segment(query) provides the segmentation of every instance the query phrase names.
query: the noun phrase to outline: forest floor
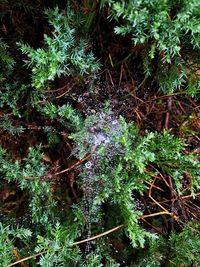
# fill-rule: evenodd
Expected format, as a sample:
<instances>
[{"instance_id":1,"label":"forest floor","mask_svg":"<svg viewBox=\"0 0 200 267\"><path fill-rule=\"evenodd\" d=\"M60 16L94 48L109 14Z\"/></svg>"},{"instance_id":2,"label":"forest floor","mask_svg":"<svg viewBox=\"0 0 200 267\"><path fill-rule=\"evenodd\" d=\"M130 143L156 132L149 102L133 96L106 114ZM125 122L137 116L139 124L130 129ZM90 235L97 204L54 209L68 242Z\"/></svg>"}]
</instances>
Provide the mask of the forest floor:
<instances>
[{"instance_id":1,"label":"forest floor","mask_svg":"<svg viewBox=\"0 0 200 267\"><path fill-rule=\"evenodd\" d=\"M164 95L159 89L153 76L145 79L142 71L141 46L135 46L130 38L121 38L113 33L113 22L108 20L106 12L97 15L91 32L92 48L96 57L101 61L101 70L96 79L92 89L88 90L89 81L74 77L61 78L56 80L53 87L47 93L47 99L58 105L68 102L85 116L99 110L107 100L116 116L120 115L133 122L139 127L142 136L146 130L162 132L166 128L172 135L185 138L187 146L184 153L196 150L200 155L200 138L199 134L200 128L200 97L193 98L180 91L174 93L170 95ZM43 132L44 126L52 126L51 120L45 119L26 103L19 103L18 109L28 115L21 118L14 115L10 107L3 107L0 111L0 118L7 114L14 127L23 127L24 131L15 135L0 127L0 145L12 155L13 161L17 160L21 161L26 156L29 147L42 143L43 153L43 161L56 171L56 166L62 166L61 170L67 168L77 163L76 157L70 157L74 145L68 138L68 133L60 124L54 125L62 140L55 148L50 148ZM44 33L50 32L50 28L39 9L31 9L31 13L15 5L1 6L2 18L0 28L1 35L7 42L16 61L19 62L25 57L16 49L15 41L22 39L35 47L41 44ZM150 194L167 209L171 210L180 215L183 221L192 220L200 221L200 191L197 195L195 200L189 195L174 201L178 197L174 195L173 185L170 180L160 179L154 184L149 183L149 189L143 197L142 201L146 208L146 213L152 213L154 204ZM9 184L5 182L0 185L0 217L8 216L14 218L25 225L29 223L29 218L26 212L27 200L26 192L19 189L16 184ZM76 199L77 192L76 177L76 172L73 170L68 172L68 176L60 174L57 178L57 183L54 188L58 204L63 209L67 209ZM170 231L173 227L179 229L179 224L174 220L168 220L164 214L162 227L157 227L154 231L161 233ZM28 80L30 75L20 62L16 73ZM183 188L188 188L190 181L186 174L182 180ZM150 227L152 219L146 219L146 224ZM48 6L43 3L40 8L44 9ZM65 190L68 186L67 195Z\"/></svg>"}]
</instances>

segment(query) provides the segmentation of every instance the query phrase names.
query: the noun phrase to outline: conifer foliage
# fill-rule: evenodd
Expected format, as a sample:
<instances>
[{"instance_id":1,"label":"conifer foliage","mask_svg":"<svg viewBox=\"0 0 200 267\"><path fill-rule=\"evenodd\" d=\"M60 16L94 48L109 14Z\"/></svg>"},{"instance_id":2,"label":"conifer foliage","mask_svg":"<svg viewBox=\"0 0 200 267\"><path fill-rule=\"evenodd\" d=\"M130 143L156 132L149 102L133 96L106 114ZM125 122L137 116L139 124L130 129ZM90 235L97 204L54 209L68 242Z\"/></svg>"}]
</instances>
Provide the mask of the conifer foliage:
<instances>
[{"instance_id":1,"label":"conifer foliage","mask_svg":"<svg viewBox=\"0 0 200 267\"><path fill-rule=\"evenodd\" d=\"M196 129L191 135L179 136L180 132L176 124L173 129L154 130L150 127L146 129L121 111L126 104L119 108L118 104L126 95L120 96L119 89L123 74L124 60L116 79L111 80L118 68L112 64L112 70L103 69L107 62L102 62L95 45L97 29L103 18L108 23L112 17L113 34L131 37L136 48L141 47L139 58L143 60L143 69L138 72L144 82L155 72L159 101L168 97L162 93L187 94L187 101L198 109L196 102L198 98L198 60L195 56L200 48L199 29L199 0L162 1L151 0L117 1L110 0L94 1L86 0L81 4L77 1L71 1L45 4L40 1L34 1L30 8L26 1L20 1L16 6L5 0L7 10L12 10L10 23L17 29L17 33L7 33L7 20L0 10L4 35L0 41L0 62L2 71L0 75L0 151L0 260L2 267L14 266L21 262L28 261L29 266L54 267L64 266L99 267L139 266L143 267L170 266L200 266L199 209L200 168ZM34 25L44 22L44 33L42 39L36 44L29 44L16 20L15 13L19 15L19 10L25 17L35 11L40 19L27 20ZM104 72L108 73L115 92L100 81ZM138 94L139 86L132 96L141 103L145 103ZM189 123L198 127L200 122L196 119ZM141 110L135 113L140 118L145 116ZM119 100L114 99L114 92ZM41 16L41 5L44 11ZM192 99L188 94L197 97ZM178 114L179 121L183 118ZM112 62L111 54L108 59Z\"/></svg>"},{"instance_id":2,"label":"conifer foliage","mask_svg":"<svg viewBox=\"0 0 200 267\"><path fill-rule=\"evenodd\" d=\"M47 81L52 80L63 75L67 76L72 75L82 75L94 73L99 70L99 66L91 52L86 52L88 45L86 35L87 34L84 30L84 22L80 15L81 14L76 14L68 7L65 14L61 14L58 8L46 11L49 23L53 27L52 36L44 35L44 42L45 48L39 48L35 50L28 45L23 43L19 43L21 51L28 56L28 60L25 61L27 65L32 68L32 85L37 88L43 87ZM78 32L78 29L83 31L82 32L81 38Z\"/></svg>"},{"instance_id":3,"label":"conifer foliage","mask_svg":"<svg viewBox=\"0 0 200 267\"><path fill-rule=\"evenodd\" d=\"M179 89L183 86L185 86L189 94L195 95L199 87L199 78L195 70L199 62L195 56L194 51L199 51L200 45L199 33L200 33L199 15L200 3L198 0L193 0L189 1L185 0L175 2L166 0L162 1L156 0L151 1L147 0L139 1L138 0L132 1L116 1L108 0L106 1L102 1L102 5L106 3L111 6L111 16L119 22L115 29L116 34L119 34L123 36L130 35L135 45L142 45L143 47L145 57L144 64L144 71L147 76L155 72L154 64L156 59L159 63L159 68L157 71L156 78L160 87L164 92L171 93L175 90ZM187 51L187 56L185 56L185 51Z\"/></svg>"}]
</instances>

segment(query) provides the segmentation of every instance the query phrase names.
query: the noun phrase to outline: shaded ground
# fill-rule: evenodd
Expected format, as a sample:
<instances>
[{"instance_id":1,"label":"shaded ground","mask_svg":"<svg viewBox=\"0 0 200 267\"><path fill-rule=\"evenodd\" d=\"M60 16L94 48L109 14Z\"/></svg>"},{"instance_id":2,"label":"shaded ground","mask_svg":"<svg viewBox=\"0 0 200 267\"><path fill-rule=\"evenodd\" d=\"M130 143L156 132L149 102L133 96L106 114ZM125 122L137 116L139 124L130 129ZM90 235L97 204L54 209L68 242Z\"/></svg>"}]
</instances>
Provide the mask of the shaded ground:
<instances>
[{"instance_id":1,"label":"shaded ground","mask_svg":"<svg viewBox=\"0 0 200 267\"><path fill-rule=\"evenodd\" d=\"M184 137L187 143L185 153L192 151L200 151L200 139L199 135L200 125L200 108L199 97L193 98L179 92L172 95L163 95L159 90L153 76L144 81L141 59L141 47L134 47L130 38L121 38L113 33L113 22L108 21L106 10L96 16L92 32L92 42L93 50L102 63L102 69L92 88L88 91L88 81L79 79L78 77L62 78L56 81L54 86L47 93L47 99L57 104L70 103L85 116L102 107L103 102L109 99L113 112L117 115L122 115L137 124L142 134L145 130L154 131L162 131L169 128L174 135ZM27 154L28 147L41 143L43 148L43 161L47 163L54 172L70 167L78 161L71 155L73 145L68 138L70 128L68 132L58 123L53 125L50 120L45 119L26 103L22 102L18 106L27 116L20 118L13 116L10 107L5 107L0 110L0 116L7 114L12 122L13 126L23 126L25 132L13 135L3 128L0 129L0 145L8 150L14 160L22 160ZM51 6L45 1L35 1L27 4L26 8L10 1L1 2L1 37L9 44L11 52L17 62L23 58L15 46L15 42L22 38L35 47L40 46L43 39L43 33L49 33L50 29L40 10ZM160 208L153 199L159 202L163 207L176 213L183 223L191 219L200 220L200 195L194 200L189 196L179 198L173 191L174 186L170 178L161 173L157 178L154 184L149 184L149 190L146 195L138 200L144 208L144 215L159 212ZM1 177L0 204L0 215L2 219L6 216L19 222L23 221L23 225L29 224L26 192L21 191L15 184L7 185ZM76 171L72 170L66 175L59 174L56 178L53 190L60 209L67 210L72 204L80 193L77 188L76 181ZM168 233L174 229L180 230L180 223L163 215L160 220L160 225L155 225L152 217L146 219L142 222L149 230L161 233ZM48 146L47 138L43 130L44 126L53 126L56 130L60 140L59 144L52 148ZM186 175L182 179L183 190L190 185L190 179ZM115 240L111 240L113 244L119 251L123 249L123 244L118 244ZM16 75L24 75L23 66L20 67ZM26 72L25 78L30 80L30 74Z\"/></svg>"}]
</instances>

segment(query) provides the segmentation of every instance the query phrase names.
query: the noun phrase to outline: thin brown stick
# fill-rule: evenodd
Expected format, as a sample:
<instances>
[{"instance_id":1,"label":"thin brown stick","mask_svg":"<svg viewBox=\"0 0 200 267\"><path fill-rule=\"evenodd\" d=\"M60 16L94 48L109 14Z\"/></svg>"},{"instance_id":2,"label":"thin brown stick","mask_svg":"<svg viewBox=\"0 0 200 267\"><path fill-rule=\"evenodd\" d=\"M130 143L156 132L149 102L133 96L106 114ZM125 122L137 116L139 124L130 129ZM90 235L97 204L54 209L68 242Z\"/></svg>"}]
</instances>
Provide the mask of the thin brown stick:
<instances>
[{"instance_id":1,"label":"thin brown stick","mask_svg":"<svg viewBox=\"0 0 200 267\"><path fill-rule=\"evenodd\" d=\"M49 175L49 177L58 176L60 174L68 172L72 170L76 167L83 163L84 162L91 157L91 155L95 152L96 148L97 147L95 147L92 152L88 154L81 159L70 167L63 170L59 172ZM24 179L38 179L42 177L45 177L45 175L43 176L31 176L21 177Z\"/></svg>"},{"instance_id":2,"label":"thin brown stick","mask_svg":"<svg viewBox=\"0 0 200 267\"><path fill-rule=\"evenodd\" d=\"M88 159L89 159L96 149L96 147L95 147L92 152L88 154L81 159L76 163L74 164L70 167L54 174L56 176L63 173L71 171L73 169L81 164Z\"/></svg>"},{"instance_id":3,"label":"thin brown stick","mask_svg":"<svg viewBox=\"0 0 200 267\"><path fill-rule=\"evenodd\" d=\"M195 197L192 195L186 195L188 196L184 196L180 197L182 199L191 198ZM195 196L198 196L200 195L200 191L199 193L196 193Z\"/></svg>"},{"instance_id":4,"label":"thin brown stick","mask_svg":"<svg viewBox=\"0 0 200 267\"><path fill-rule=\"evenodd\" d=\"M155 185L152 185L150 182L146 181L144 182L146 183L154 188L155 188L163 192L165 192L163 189Z\"/></svg>"},{"instance_id":5,"label":"thin brown stick","mask_svg":"<svg viewBox=\"0 0 200 267\"><path fill-rule=\"evenodd\" d=\"M157 228L150 223L144 218L141 217L141 221L142 220L147 224L153 228L151 229L155 229L153 230L159 233L159 234L163 234L162 231Z\"/></svg>"},{"instance_id":6,"label":"thin brown stick","mask_svg":"<svg viewBox=\"0 0 200 267\"><path fill-rule=\"evenodd\" d=\"M29 256L25 258L19 260L15 262L5 266L6 267L10 267L23 262L31 259L35 257L40 256L46 253L46 251L42 251L42 252Z\"/></svg>"},{"instance_id":7,"label":"thin brown stick","mask_svg":"<svg viewBox=\"0 0 200 267\"><path fill-rule=\"evenodd\" d=\"M173 214L167 211L163 211L159 212L151 214L141 216L141 219L150 217L162 215L166 214L171 216L172 217L176 218L177 217Z\"/></svg>"},{"instance_id":8,"label":"thin brown stick","mask_svg":"<svg viewBox=\"0 0 200 267\"><path fill-rule=\"evenodd\" d=\"M153 198L151 192L152 194L152 188L156 180L156 178L154 178L154 179L149 190L149 194L148 195L150 199L160 207L163 211L163 212L154 213L154 215L153 214L145 215L145 217L150 217L158 215L163 214L167 214L171 216L173 218L177 220L177 218L175 214L171 212L170 212L166 209L157 201Z\"/></svg>"},{"instance_id":9,"label":"thin brown stick","mask_svg":"<svg viewBox=\"0 0 200 267\"><path fill-rule=\"evenodd\" d=\"M123 225L120 225L107 231L92 237L79 241L78 241L74 243L72 244L75 245L76 245L88 242L104 236L109 234L123 227Z\"/></svg>"},{"instance_id":10,"label":"thin brown stick","mask_svg":"<svg viewBox=\"0 0 200 267\"><path fill-rule=\"evenodd\" d=\"M69 85L67 84L63 85L65 86L59 88L50 90L51 89L48 90L43 91L46 93L52 93L60 91L64 89Z\"/></svg>"},{"instance_id":11,"label":"thin brown stick","mask_svg":"<svg viewBox=\"0 0 200 267\"><path fill-rule=\"evenodd\" d=\"M18 250L19 249L14 249L12 252L15 257L19 260L21 259L21 256ZM27 263L23 262L21 262L21 266L24 267L29 267L29 265Z\"/></svg>"},{"instance_id":12,"label":"thin brown stick","mask_svg":"<svg viewBox=\"0 0 200 267\"><path fill-rule=\"evenodd\" d=\"M65 92L60 95L59 95L54 98L58 99L62 97L68 93L72 88L71 86L70 88L65 91Z\"/></svg>"},{"instance_id":13,"label":"thin brown stick","mask_svg":"<svg viewBox=\"0 0 200 267\"><path fill-rule=\"evenodd\" d=\"M73 246L88 242L104 236L109 234L123 227L123 225L120 225L116 227L102 233L97 235L90 238L89 238L75 242L71 245ZM32 259L38 256L40 256L46 253L48 251L42 251L42 252L35 254L19 260L15 262L5 266L6 267L10 267L14 266L19 263L21 263L28 260Z\"/></svg>"},{"instance_id":14,"label":"thin brown stick","mask_svg":"<svg viewBox=\"0 0 200 267\"><path fill-rule=\"evenodd\" d=\"M168 98L167 99L167 110L165 120L165 127L164 125L165 129L167 129L169 128L169 119L172 108L172 96Z\"/></svg>"}]
</instances>

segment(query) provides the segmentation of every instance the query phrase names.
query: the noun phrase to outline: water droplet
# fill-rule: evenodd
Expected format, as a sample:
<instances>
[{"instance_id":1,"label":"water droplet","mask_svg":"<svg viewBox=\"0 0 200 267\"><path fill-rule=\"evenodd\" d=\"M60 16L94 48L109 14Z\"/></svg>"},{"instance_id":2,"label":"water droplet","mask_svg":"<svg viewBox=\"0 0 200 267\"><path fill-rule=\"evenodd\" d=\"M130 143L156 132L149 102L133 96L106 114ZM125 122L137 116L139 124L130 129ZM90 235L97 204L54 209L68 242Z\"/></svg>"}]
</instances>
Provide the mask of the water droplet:
<instances>
[{"instance_id":1,"label":"water droplet","mask_svg":"<svg viewBox=\"0 0 200 267\"><path fill-rule=\"evenodd\" d=\"M91 161L88 161L88 163L87 161L85 165L86 169L90 169L93 165Z\"/></svg>"},{"instance_id":2,"label":"water droplet","mask_svg":"<svg viewBox=\"0 0 200 267\"><path fill-rule=\"evenodd\" d=\"M82 102L83 100L83 99L80 95L78 98L78 102Z\"/></svg>"}]
</instances>

